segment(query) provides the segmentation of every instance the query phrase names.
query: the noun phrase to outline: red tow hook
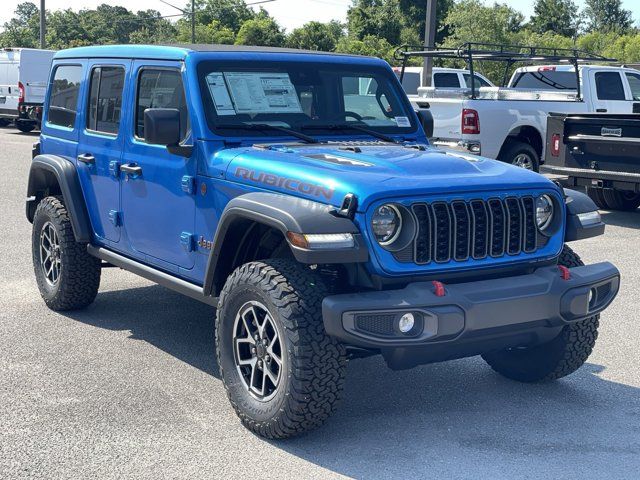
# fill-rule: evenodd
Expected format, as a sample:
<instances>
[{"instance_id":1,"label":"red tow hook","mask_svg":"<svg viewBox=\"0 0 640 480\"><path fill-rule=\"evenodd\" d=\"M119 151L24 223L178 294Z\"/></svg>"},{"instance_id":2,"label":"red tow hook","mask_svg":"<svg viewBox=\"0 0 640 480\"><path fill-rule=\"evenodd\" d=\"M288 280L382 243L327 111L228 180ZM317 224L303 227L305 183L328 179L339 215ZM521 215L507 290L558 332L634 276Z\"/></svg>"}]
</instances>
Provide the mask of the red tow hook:
<instances>
[{"instance_id":1,"label":"red tow hook","mask_svg":"<svg viewBox=\"0 0 640 480\"><path fill-rule=\"evenodd\" d=\"M437 297L441 297L445 296L446 292L445 291L445 287L443 283L438 281L432 281L432 283L434 287L434 292Z\"/></svg>"},{"instance_id":2,"label":"red tow hook","mask_svg":"<svg viewBox=\"0 0 640 480\"><path fill-rule=\"evenodd\" d=\"M558 265L558 270L559 268L561 278L566 281L570 279L571 277L570 271L567 267L562 265Z\"/></svg>"}]
</instances>

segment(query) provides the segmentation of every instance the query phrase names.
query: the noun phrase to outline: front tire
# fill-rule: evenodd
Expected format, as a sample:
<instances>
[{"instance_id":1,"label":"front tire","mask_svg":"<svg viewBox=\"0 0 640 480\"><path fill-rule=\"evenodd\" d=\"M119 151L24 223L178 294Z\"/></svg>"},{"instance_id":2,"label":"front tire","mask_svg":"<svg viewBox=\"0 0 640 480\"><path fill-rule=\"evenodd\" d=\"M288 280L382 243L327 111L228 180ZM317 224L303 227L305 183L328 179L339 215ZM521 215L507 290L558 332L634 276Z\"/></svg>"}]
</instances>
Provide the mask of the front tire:
<instances>
[{"instance_id":1,"label":"front tire","mask_svg":"<svg viewBox=\"0 0 640 480\"><path fill-rule=\"evenodd\" d=\"M599 314L584 320L566 325L558 336L549 342L532 347L522 348L516 348L482 354L483 359L490 365L493 370L510 379L522 382L538 382L555 380L571 374L583 365L591 353L598 335ZM565 245L559 259L558 264L568 267L574 267L584 265L579 256Z\"/></svg>"},{"instance_id":2,"label":"front tire","mask_svg":"<svg viewBox=\"0 0 640 480\"><path fill-rule=\"evenodd\" d=\"M51 197L44 198L38 205L34 215L32 234L32 256L36 280L41 295L48 307L55 311L82 309L92 303L97 294L100 282L101 270L101 261L87 253L86 245L76 242L67 210L61 197Z\"/></svg>"},{"instance_id":3,"label":"front tire","mask_svg":"<svg viewBox=\"0 0 640 480\"><path fill-rule=\"evenodd\" d=\"M599 208L612 210L629 211L635 211L640 205L640 193L637 193L629 191L624 191L594 187L588 187L587 192L589 196L596 204Z\"/></svg>"},{"instance_id":4,"label":"front tire","mask_svg":"<svg viewBox=\"0 0 640 480\"><path fill-rule=\"evenodd\" d=\"M216 317L216 338L217 356L222 378L229 400L243 424L253 432L268 438L285 438L296 435L321 425L334 411L342 393L346 368L345 347L325 333L321 313L321 303L327 292L320 277L291 260L278 259L245 264L234 271L228 279L221 294Z\"/></svg>"},{"instance_id":5,"label":"front tire","mask_svg":"<svg viewBox=\"0 0 640 480\"><path fill-rule=\"evenodd\" d=\"M24 133L29 133L33 131L36 127L36 125L32 123L18 122L16 122L16 128L20 131Z\"/></svg>"}]
</instances>

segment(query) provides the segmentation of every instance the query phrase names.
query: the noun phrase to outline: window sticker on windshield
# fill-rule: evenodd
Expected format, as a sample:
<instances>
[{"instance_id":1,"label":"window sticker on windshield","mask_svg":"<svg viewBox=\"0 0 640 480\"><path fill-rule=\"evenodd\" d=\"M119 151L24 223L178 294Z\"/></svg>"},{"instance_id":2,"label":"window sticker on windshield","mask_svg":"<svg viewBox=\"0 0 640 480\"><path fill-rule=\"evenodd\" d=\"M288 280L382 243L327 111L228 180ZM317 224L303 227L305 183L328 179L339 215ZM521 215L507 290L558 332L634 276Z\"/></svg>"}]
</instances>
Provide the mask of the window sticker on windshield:
<instances>
[{"instance_id":1,"label":"window sticker on windshield","mask_svg":"<svg viewBox=\"0 0 640 480\"><path fill-rule=\"evenodd\" d=\"M240 114L275 113L302 113L302 109L295 89L287 73L271 72L225 72L224 74L235 108L236 113Z\"/></svg>"},{"instance_id":2,"label":"window sticker on windshield","mask_svg":"<svg viewBox=\"0 0 640 480\"><path fill-rule=\"evenodd\" d=\"M234 106L225 83L224 77L221 72L212 72L206 76L206 81L218 115L235 115L236 113Z\"/></svg>"},{"instance_id":3,"label":"window sticker on windshield","mask_svg":"<svg viewBox=\"0 0 640 480\"><path fill-rule=\"evenodd\" d=\"M394 118L398 127L410 127L411 125L409 120L408 117L400 116Z\"/></svg>"}]
</instances>

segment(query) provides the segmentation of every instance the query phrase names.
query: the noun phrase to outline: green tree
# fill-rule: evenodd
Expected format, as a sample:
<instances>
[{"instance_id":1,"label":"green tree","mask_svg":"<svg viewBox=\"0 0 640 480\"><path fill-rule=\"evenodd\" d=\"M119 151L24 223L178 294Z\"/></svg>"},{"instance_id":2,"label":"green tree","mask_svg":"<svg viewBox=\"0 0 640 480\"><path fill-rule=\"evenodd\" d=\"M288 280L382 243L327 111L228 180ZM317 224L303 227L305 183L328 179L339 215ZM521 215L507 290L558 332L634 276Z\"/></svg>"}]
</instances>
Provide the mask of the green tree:
<instances>
[{"instance_id":1,"label":"green tree","mask_svg":"<svg viewBox=\"0 0 640 480\"><path fill-rule=\"evenodd\" d=\"M368 36L377 36L383 38L391 44L396 46L400 43L403 24L398 0L355 0L353 5L349 9L347 13L347 26L349 36L356 39L361 40Z\"/></svg>"},{"instance_id":2,"label":"green tree","mask_svg":"<svg viewBox=\"0 0 640 480\"><path fill-rule=\"evenodd\" d=\"M236 33L228 27L222 26L217 20L213 20L210 24L197 24L195 31L195 42L201 44L234 44L236 39ZM191 43L191 25L187 22L179 22L178 25L177 41L183 43Z\"/></svg>"},{"instance_id":3,"label":"green tree","mask_svg":"<svg viewBox=\"0 0 640 480\"><path fill-rule=\"evenodd\" d=\"M0 46L5 47L17 47L34 48L39 45L39 8L33 3L29 2L19 3L14 12L14 17L3 25L3 33L0 33Z\"/></svg>"},{"instance_id":4,"label":"green tree","mask_svg":"<svg viewBox=\"0 0 640 480\"><path fill-rule=\"evenodd\" d=\"M633 23L632 12L622 8L622 0L586 0L586 5L584 13L587 20L587 31L592 32L596 31L626 33L632 28Z\"/></svg>"},{"instance_id":5,"label":"green tree","mask_svg":"<svg viewBox=\"0 0 640 480\"><path fill-rule=\"evenodd\" d=\"M301 49L325 51L334 51L339 40L344 36L343 25L337 21L333 21L326 23L311 21L301 27L294 29L288 37L286 43L288 47Z\"/></svg>"},{"instance_id":6,"label":"green tree","mask_svg":"<svg viewBox=\"0 0 640 480\"><path fill-rule=\"evenodd\" d=\"M390 63L394 62L393 55L395 47L389 43L386 39L371 35L369 35L360 40L349 37L344 37L337 43L336 52L378 57L383 59Z\"/></svg>"},{"instance_id":7,"label":"green tree","mask_svg":"<svg viewBox=\"0 0 640 480\"><path fill-rule=\"evenodd\" d=\"M576 35L579 22L578 5L572 0L536 0L534 6L534 13L531 19L530 26L535 33L542 34L546 32L553 32L561 36L572 37Z\"/></svg>"},{"instance_id":8,"label":"green tree","mask_svg":"<svg viewBox=\"0 0 640 480\"><path fill-rule=\"evenodd\" d=\"M282 29L273 18L266 15L260 15L255 18L245 21L240 28L236 37L235 45L249 45L270 46L279 47L284 45L286 38Z\"/></svg>"},{"instance_id":9,"label":"green tree","mask_svg":"<svg viewBox=\"0 0 640 480\"><path fill-rule=\"evenodd\" d=\"M243 23L254 18L258 15L252 9L245 4L244 0L197 0L195 4L196 10L196 23L203 25L211 25L214 21L221 27L230 29L234 34L239 31ZM191 7L190 1L184 8L188 12ZM185 20L186 22L190 24L190 20Z\"/></svg>"},{"instance_id":10,"label":"green tree","mask_svg":"<svg viewBox=\"0 0 640 480\"><path fill-rule=\"evenodd\" d=\"M417 37L417 42L407 42L403 40L403 43L420 44L424 43L424 39L426 12L427 3L431 0L420 1L412 0L399 0L399 6L405 28L409 28ZM453 6L455 2L454 0L437 0L436 9L436 26L437 30L435 38L436 44L442 43L447 36L451 33L446 20L448 13Z\"/></svg>"},{"instance_id":11,"label":"green tree","mask_svg":"<svg viewBox=\"0 0 640 480\"><path fill-rule=\"evenodd\" d=\"M176 40L177 30L175 26L168 20L162 17L161 13L155 10L146 10L144 11L138 11L136 15L138 23L137 29L130 33L129 42L135 44L146 44L169 43Z\"/></svg>"}]
</instances>

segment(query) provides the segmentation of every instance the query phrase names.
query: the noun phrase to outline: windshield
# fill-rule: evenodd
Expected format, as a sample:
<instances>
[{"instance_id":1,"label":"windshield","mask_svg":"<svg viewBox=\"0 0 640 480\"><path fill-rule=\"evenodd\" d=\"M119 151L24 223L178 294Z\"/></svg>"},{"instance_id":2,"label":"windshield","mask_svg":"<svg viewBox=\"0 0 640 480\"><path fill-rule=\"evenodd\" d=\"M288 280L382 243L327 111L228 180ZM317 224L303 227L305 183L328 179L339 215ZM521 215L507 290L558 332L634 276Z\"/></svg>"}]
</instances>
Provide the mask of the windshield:
<instances>
[{"instance_id":1,"label":"windshield","mask_svg":"<svg viewBox=\"0 0 640 480\"><path fill-rule=\"evenodd\" d=\"M291 130L312 135L363 134L365 129L372 133L385 134L410 134L416 130L413 113L393 74L383 68L368 66L364 67L331 63L289 62L262 62L248 66L246 62L223 63L211 61L202 63L197 67L208 124L211 130L222 136L264 136L291 135ZM255 128L267 125L280 128ZM359 131L354 126L361 127Z\"/></svg>"}]
</instances>

